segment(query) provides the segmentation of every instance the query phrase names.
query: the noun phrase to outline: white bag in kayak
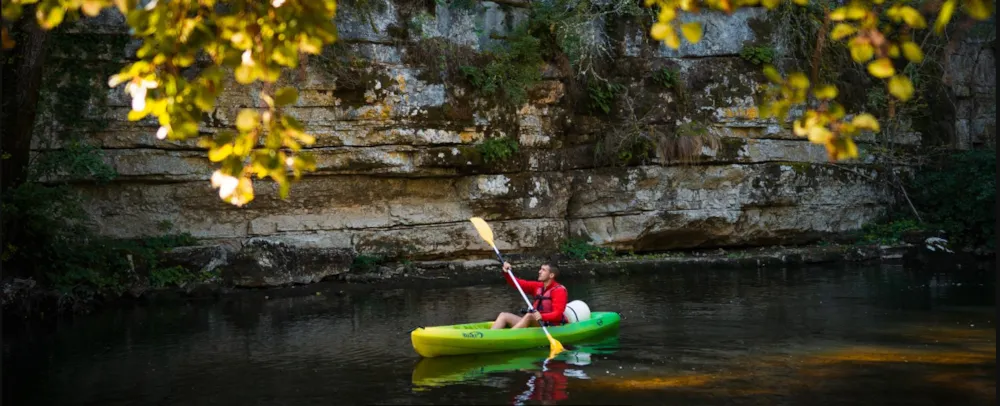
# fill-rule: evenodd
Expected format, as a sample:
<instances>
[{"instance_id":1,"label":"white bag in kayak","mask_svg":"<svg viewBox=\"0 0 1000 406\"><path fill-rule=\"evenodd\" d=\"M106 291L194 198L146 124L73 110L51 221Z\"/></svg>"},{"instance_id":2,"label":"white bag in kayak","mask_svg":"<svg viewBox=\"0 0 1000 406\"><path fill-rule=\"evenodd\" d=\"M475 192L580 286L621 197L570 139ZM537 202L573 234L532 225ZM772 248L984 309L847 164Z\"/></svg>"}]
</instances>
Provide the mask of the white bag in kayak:
<instances>
[{"instance_id":1,"label":"white bag in kayak","mask_svg":"<svg viewBox=\"0 0 1000 406\"><path fill-rule=\"evenodd\" d=\"M580 300L575 300L568 303L564 312L564 316L569 324L581 321L585 321L590 319L591 312L587 304Z\"/></svg>"}]
</instances>

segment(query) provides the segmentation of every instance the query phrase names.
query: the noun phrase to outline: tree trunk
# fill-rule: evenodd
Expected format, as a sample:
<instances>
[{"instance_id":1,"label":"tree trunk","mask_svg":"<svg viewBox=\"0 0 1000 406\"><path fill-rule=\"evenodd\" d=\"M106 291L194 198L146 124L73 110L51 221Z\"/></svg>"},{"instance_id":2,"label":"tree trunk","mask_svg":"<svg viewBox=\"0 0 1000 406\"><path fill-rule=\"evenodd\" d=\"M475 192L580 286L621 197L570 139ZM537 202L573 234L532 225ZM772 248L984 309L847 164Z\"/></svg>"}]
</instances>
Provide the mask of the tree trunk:
<instances>
[{"instance_id":1,"label":"tree trunk","mask_svg":"<svg viewBox=\"0 0 1000 406\"><path fill-rule=\"evenodd\" d=\"M11 35L17 42L14 48L3 52L2 93L2 113L0 113L0 135L3 155L0 190L6 192L24 182L27 174L33 130L36 117L43 70L50 34L37 25L35 18L34 7L25 7L22 17L12 25Z\"/></svg>"}]
</instances>

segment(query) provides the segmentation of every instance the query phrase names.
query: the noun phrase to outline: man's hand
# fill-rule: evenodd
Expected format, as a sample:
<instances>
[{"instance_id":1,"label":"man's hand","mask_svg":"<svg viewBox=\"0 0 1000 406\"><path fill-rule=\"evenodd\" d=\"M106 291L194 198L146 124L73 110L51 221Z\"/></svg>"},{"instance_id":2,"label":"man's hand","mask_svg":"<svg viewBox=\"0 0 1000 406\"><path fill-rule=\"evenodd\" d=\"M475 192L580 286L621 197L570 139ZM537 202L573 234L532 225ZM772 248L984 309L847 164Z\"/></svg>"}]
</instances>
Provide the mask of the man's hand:
<instances>
[{"instance_id":1,"label":"man's hand","mask_svg":"<svg viewBox=\"0 0 1000 406\"><path fill-rule=\"evenodd\" d=\"M510 263L508 262L504 262L503 267L503 271L509 271L512 267Z\"/></svg>"},{"instance_id":2,"label":"man's hand","mask_svg":"<svg viewBox=\"0 0 1000 406\"><path fill-rule=\"evenodd\" d=\"M541 321L542 317L540 313L536 310L532 310L531 312L526 314L526 317L530 317L537 321Z\"/></svg>"}]
</instances>

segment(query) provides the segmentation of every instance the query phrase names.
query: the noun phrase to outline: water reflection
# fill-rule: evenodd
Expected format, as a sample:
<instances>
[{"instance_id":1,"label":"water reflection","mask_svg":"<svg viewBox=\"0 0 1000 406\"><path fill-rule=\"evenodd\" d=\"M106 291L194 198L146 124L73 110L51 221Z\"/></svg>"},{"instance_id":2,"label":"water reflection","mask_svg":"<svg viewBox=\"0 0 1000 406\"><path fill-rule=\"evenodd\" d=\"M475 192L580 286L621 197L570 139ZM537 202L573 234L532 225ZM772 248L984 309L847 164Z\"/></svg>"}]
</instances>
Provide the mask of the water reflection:
<instances>
[{"instance_id":1,"label":"water reflection","mask_svg":"<svg viewBox=\"0 0 1000 406\"><path fill-rule=\"evenodd\" d=\"M415 391L421 391L431 387L438 387L456 383L467 383L488 378L490 374L517 371L530 373L535 378L564 380L568 377L579 379L589 379L584 371L568 367L592 365L594 355L612 354L618 349L619 341L617 334L611 334L577 343L551 360L547 360L550 351L546 348L495 353L427 358L422 358L416 363L412 375L412 382Z\"/></svg>"},{"instance_id":2,"label":"water reflection","mask_svg":"<svg viewBox=\"0 0 1000 406\"><path fill-rule=\"evenodd\" d=\"M828 267L791 270L659 270L630 276L593 278L567 272L570 297L585 300L594 311L617 311L623 316L618 334L543 363L549 349L475 356L420 359L409 344L409 331L416 327L492 320L498 312L523 307L522 298L499 278L490 285L440 289L403 289L341 294L316 284L308 296L265 298L263 294L233 297L217 302L140 306L57 320L47 325L4 329L3 403L16 405L247 404L567 404L824 404L885 403L995 404L995 314L992 273L911 271L895 267Z\"/></svg>"}]
</instances>

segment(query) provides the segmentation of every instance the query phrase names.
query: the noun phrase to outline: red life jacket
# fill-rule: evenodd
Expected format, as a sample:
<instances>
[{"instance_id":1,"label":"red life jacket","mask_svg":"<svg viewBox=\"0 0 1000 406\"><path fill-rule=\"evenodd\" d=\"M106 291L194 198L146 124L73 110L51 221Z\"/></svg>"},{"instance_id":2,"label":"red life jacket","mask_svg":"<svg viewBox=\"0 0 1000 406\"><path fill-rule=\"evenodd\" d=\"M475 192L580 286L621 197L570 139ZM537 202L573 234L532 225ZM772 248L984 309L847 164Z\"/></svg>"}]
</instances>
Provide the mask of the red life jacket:
<instances>
[{"instance_id":1,"label":"red life jacket","mask_svg":"<svg viewBox=\"0 0 1000 406\"><path fill-rule=\"evenodd\" d=\"M557 282L553 282L547 290L543 286L536 289L533 295L535 299L533 303L533 308L537 310L540 313L546 313L552 311L552 301L551 292L557 289L565 289L565 287ZM565 318L564 318L560 324L565 323Z\"/></svg>"}]
</instances>

